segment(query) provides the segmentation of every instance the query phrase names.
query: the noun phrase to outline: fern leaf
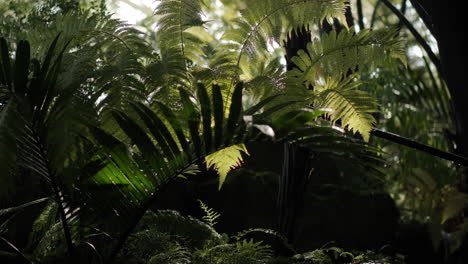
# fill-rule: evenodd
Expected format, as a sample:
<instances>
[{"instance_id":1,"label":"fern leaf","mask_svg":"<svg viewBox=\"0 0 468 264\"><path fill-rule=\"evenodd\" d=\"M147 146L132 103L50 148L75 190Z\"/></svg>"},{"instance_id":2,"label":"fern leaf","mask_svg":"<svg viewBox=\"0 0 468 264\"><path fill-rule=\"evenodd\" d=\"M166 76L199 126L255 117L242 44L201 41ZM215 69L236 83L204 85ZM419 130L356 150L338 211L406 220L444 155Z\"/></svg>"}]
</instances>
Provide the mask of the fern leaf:
<instances>
[{"instance_id":1,"label":"fern leaf","mask_svg":"<svg viewBox=\"0 0 468 264\"><path fill-rule=\"evenodd\" d=\"M273 39L281 44L281 39L285 39L285 33L288 33L304 25L309 25L322 22L324 20L331 20L338 17L345 24L344 11L348 1L338 0L318 0L314 1L292 0L265 0L263 1L253 1L249 2L249 7L242 10L242 18L236 22L236 27L227 31L223 37L224 40L230 41L230 49L235 48L239 51L237 65L239 65L244 54L250 57L261 55L260 52L266 50L267 40Z\"/></svg>"},{"instance_id":2,"label":"fern leaf","mask_svg":"<svg viewBox=\"0 0 468 264\"><path fill-rule=\"evenodd\" d=\"M162 53L170 47L178 47L178 52L184 58L194 61L200 61L200 58L204 53L202 49L205 43L188 29L195 27L199 31L204 29L200 27L203 23L201 16L201 4L199 0L161 0L160 3L156 9L155 14L162 17L158 20L158 30L157 34L159 37ZM184 68L187 69L187 62L184 62Z\"/></svg>"},{"instance_id":3,"label":"fern leaf","mask_svg":"<svg viewBox=\"0 0 468 264\"><path fill-rule=\"evenodd\" d=\"M205 214L202 218L209 226L213 227L217 224L216 219L220 217L221 215L217 212L213 210L213 209L209 207L202 201L198 199L197 201L199 202L201 208L204 212Z\"/></svg>"},{"instance_id":4,"label":"fern leaf","mask_svg":"<svg viewBox=\"0 0 468 264\"><path fill-rule=\"evenodd\" d=\"M357 33L344 30L337 34L334 30L328 34L324 34L321 39L316 38L311 42L307 44L307 51L298 51L298 56L293 57L292 60L297 67L289 72L288 77L297 78L299 83L303 84L307 87L309 85L314 85L322 78L333 77L337 77L350 71L354 71L359 67L369 67L379 65L389 58L396 58L405 63L405 52L400 38L397 38L397 29L372 31L364 30Z\"/></svg>"},{"instance_id":5,"label":"fern leaf","mask_svg":"<svg viewBox=\"0 0 468 264\"><path fill-rule=\"evenodd\" d=\"M223 184L226 179L228 173L234 168L240 166L243 162L242 153L249 154L244 144L237 144L239 145L234 145L220 150L209 155L205 157L205 161L208 167L214 167L217 171L219 175L219 185L218 187L220 190Z\"/></svg>"},{"instance_id":6,"label":"fern leaf","mask_svg":"<svg viewBox=\"0 0 468 264\"><path fill-rule=\"evenodd\" d=\"M327 79L325 86L316 88L319 92L318 98L316 101L316 105L318 108L327 110L326 116L330 117L332 122L340 120L343 127L347 126L349 130L360 133L363 137L365 141L368 141L372 127L375 123L375 118L370 114L377 111L377 103L375 99L364 91L356 90L356 89L361 83L357 81L353 81L355 77L351 76L341 81L330 78Z\"/></svg>"}]
</instances>

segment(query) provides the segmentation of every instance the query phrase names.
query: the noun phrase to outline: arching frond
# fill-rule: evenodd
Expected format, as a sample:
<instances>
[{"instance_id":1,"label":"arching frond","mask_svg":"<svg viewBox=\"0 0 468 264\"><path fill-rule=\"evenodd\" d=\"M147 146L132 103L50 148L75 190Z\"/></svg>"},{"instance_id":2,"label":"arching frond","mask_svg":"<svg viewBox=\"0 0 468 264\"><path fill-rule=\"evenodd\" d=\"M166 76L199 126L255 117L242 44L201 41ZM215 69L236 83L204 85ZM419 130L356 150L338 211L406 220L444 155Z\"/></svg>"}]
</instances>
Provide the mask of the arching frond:
<instances>
[{"instance_id":1,"label":"arching frond","mask_svg":"<svg viewBox=\"0 0 468 264\"><path fill-rule=\"evenodd\" d=\"M23 177L22 170L33 176L32 181L45 182L58 207L66 243L70 250L73 246L70 225L73 219L67 216L67 211L71 212L69 205L64 201L68 198L65 192L65 187L58 183L67 181L66 177L62 177L65 163L72 163L77 152L80 137L74 133L73 122L77 123L77 116L85 116L85 112L77 99L83 95L78 92L62 89L58 82L61 64L65 49L58 50L57 44L59 39L59 34L52 42L47 51L43 61L31 60L29 43L25 41L19 41L14 62L15 67L8 67L5 58L0 63L0 68L4 69L8 68L9 72L4 71L4 76L14 76L14 79L2 78L2 85L9 87L10 92L6 107L2 107L2 114L5 118L5 125L9 125L7 150L13 151L14 156L9 152L0 153L0 167L7 168L2 176L8 181L8 178ZM20 170L11 170L12 164L5 166L4 161L13 161ZM8 122L10 111L15 114L16 122ZM5 131L1 121L0 126L0 134ZM3 38L0 42L5 43ZM77 107L70 111L73 106ZM0 142L4 140L0 137Z\"/></svg>"},{"instance_id":2,"label":"arching frond","mask_svg":"<svg viewBox=\"0 0 468 264\"><path fill-rule=\"evenodd\" d=\"M295 0L268 0L264 1L250 1L248 7L241 10L242 18L238 20L233 28L229 30L224 34L223 39L229 42L225 47L239 52L237 62L238 66L244 55L254 57L267 50L267 41L273 39L279 43L286 35L302 26L320 23L324 20L331 20L338 17L343 23L347 23L343 16L347 1L337 0L315 0L311 1Z\"/></svg>"},{"instance_id":3,"label":"arching frond","mask_svg":"<svg viewBox=\"0 0 468 264\"><path fill-rule=\"evenodd\" d=\"M380 64L390 58L397 58L404 62L406 61L401 40L397 36L397 30L386 30L374 31L364 30L357 33L344 30L337 34L334 30L329 34L324 34L321 39L315 38L312 42L307 44L307 51L300 50L297 56L291 59L297 67L290 71L288 75L306 86L313 85L328 77L339 77L343 74L347 74L350 71L354 72L359 68L375 66Z\"/></svg>"},{"instance_id":4,"label":"arching frond","mask_svg":"<svg viewBox=\"0 0 468 264\"><path fill-rule=\"evenodd\" d=\"M365 141L368 141L372 127L375 123L375 120L371 113L377 112L377 102L375 98L363 91L355 89L362 84L354 79L352 76L340 81L330 78L327 79L325 85L321 87L316 87L318 93L318 97L315 102L315 106L326 111L325 115L330 118L333 123L340 120L343 127L348 127L349 130L360 133L363 137Z\"/></svg>"},{"instance_id":5,"label":"arching frond","mask_svg":"<svg viewBox=\"0 0 468 264\"><path fill-rule=\"evenodd\" d=\"M138 222L141 212L146 211L153 198L165 184L179 175L185 173L195 165L201 162L209 154L230 146L237 146L236 151L244 151L238 144L251 141L263 133L255 128L254 123L244 121L243 117L242 96L243 84L237 85L226 115L222 111L223 105L227 104L221 95L219 86L213 85L210 96L206 87L199 83L197 92L201 105L196 105L197 101L191 100L192 94L180 87L184 116L177 115L170 109L162 103L155 103L158 113L142 103L133 104L134 114L130 115L120 111L113 111L113 117L125 134L124 141L130 142L133 147L129 149L124 143L108 133L96 127L91 128L97 142L103 146L102 152L94 158L101 168L90 175L82 184L80 197L85 197L88 213L110 213L119 216L119 224L113 223L114 227L129 228ZM207 158L207 162L216 166L226 167L212 158ZM104 194L113 196L112 201L104 198ZM93 210L93 201L100 201ZM115 201L119 201L116 207L112 205ZM237 164L239 158L235 158Z\"/></svg>"},{"instance_id":6,"label":"arching frond","mask_svg":"<svg viewBox=\"0 0 468 264\"><path fill-rule=\"evenodd\" d=\"M202 26L204 22L201 17L201 1L197 0L161 0L155 11L155 15L161 16L158 21L157 25L158 29L157 34L159 41L160 48L162 53L169 48L176 48L180 55L187 60L198 62L204 53L202 49L205 43L196 35L192 33L189 29L195 27L200 30L204 30ZM186 61L184 61L184 67L187 71L188 66Z\"/></svg>"}]
</instances>

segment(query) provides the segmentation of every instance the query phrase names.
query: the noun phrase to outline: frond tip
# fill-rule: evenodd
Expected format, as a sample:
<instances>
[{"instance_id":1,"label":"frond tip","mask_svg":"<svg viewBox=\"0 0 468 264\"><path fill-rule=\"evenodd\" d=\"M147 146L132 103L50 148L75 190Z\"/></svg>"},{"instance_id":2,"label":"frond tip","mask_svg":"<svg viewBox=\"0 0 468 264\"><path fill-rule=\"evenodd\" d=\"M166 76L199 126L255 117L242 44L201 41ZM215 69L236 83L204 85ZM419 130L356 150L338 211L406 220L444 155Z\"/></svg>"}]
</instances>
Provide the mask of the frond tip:
<instances>
[{"instance_id":1,"label":"frond tip","mask_svg":"<svg viewBox=\"0 0 468 264\"><path fill-rule=\"evenodd\" d=\"M205 157L205 160L207 167L214 167L217 171L219 175L219 188L220 190L226 178L228 173L233 169L239 166L243 163L242 153L249 154L244 144L239 144L237 145L230 146L213 153Z\"/></svg>"}]
</instances>

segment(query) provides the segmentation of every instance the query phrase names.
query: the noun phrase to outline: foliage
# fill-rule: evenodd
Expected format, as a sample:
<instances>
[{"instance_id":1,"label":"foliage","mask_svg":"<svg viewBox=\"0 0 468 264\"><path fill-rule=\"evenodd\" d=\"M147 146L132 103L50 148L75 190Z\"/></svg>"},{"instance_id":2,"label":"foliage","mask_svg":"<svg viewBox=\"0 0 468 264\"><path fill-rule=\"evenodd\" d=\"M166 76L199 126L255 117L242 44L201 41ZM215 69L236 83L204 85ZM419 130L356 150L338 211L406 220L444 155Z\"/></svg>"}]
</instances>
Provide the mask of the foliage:
<instances>
[{"instance_id":1,"label":"foliage","mask_svg":"<svg viewBox=\"0 0 468 264\"><path fill-rule=\"evenodd\" d=\"M226 178L229 171L241 165L243 160L242 153L249 154L244 144L239 145L234 145L227 148L222 149L209 155L205 157L205 161L208 167L213 167L219 174L219 188L220 190Z\"/></svg>"},{"instance_id":2,"label":"foliage","mask_svg":"<svg viewBox=\"0 0 468 264\"><path fill-rule=\"evenodd\" d=\"M399 264L404 264L405 262L403 256L397 256L393 257L380 253L368 250L369 251L348 251L344 249L336 247L325 248L319 249L309 252L298 254L293 257L296 261L295 263L308 264L316 264L314 263L322 264L347 263L351 264L366 263Z\"/></svg>"},{"instance_id":3,"label":"foliage","mask_svg":"<svg viewBox=\"0 0 468 264\"><path fill-rule=\"evenodd\" d=\"M214 227L215 224L217 224L216 219L220 217L220 214L216 212L211 208L210 208L204 203L200 200L197 201L201 204L200 205L201 209L203 210L205 214L202 218L203 221L212 227Z\"/></svg>"},{"instance_id":4,"label":"foliage","mask_svg":"<svg viewBox=\"0 0 468 264\"><path fill-rule=\"evenodd\" d=\"M1 195L6 207L0 215L8 218L4 225L11 224L17 213L35 209L29 216L32 227L27 246L18 249L6 240L10 250L23 260L40 261L110 262L116 257L121 261L179 263L261 263L275 261L268 245L251 240L221 236L212 228L218 215L202 203L208 224L171 211L147 212L161 190L176 178L204 172L203 162L219 171L219 189L231 169L242 162L242 152L248 154L244 144L255 141L290 142L309 149L311 154L329 158L344 170L351 166L351 173L381 177L383 164L375 148L335 126L339 124L353 132L359 132L366 142L376 121L372 114L379 109L375 97L357 88L367 83L360 73L388 63L390 58L404 59L401 41L394 29L355 32L346 30L318 35L293 60L297 68L286 74L277 52L270 58L269 49L273 42L279 44L301 28L315 30L326 22L340 21L346 25L345 12L347 1L327 0L308 1L286 0L250 1L248 8L230 7L233 14L240 11L241 17L223 23L221 41L205 28L211 24L202 13L210 8L208 1L169 0L160 2L155 12L157 19L156 39L150 40L131 26L107 15L101 1L100 6L81 11L76 1L47 1L50 13L27 11L5 24L7 40L0 37L0 166L2 173ZM431 89L423 85L425 94L418 103L427 107L436 106L439 116L449 113L446 93L440 93L445 86L434 81ZM453 192L446 196L431 186L427 191L441 194L437 204L443 204L442 224L458 217L463 208L454 205L465 198ZM22 181L29 183L26 195L16 194ZM13 231L2 228L2 237L15 238ZM420 90L412 87L407 98L416 97ZM14 32L25 18L25 31ZM435 103L429 99L433 94L442 94ZM38 207L46 200L50 202L43 208Z\"/></svg>"},{"instance_id":5,"label":"foliage","mask_svg":"<svg viewBox=\"0 0 468 264\"><path fill-rule=\"evenodd\" d=\"M404 260L400 257L390 257L383 254L371 251L354 251L350 252L338 247L332 247L320 249L295 255L291 258L273 257L269 246L263 243L245 239L242 235L231 237L220 235L208 225L190 217L185 217L174 211L166 210L162 210L154 212L147 212L139 226L130 237L119 257L117 263L191 263L195 264L202 263L242 264L255 263L272 263L306 264L363 263L372 262L390 264L403 264ZM210 230L213 236L200 236L192 231L201 229ZM244 235L256 229L239 232ZM187 244L187 241L195 241L199 242ZM168 219L161 222L161 216ZM167 228L160 228L161 224Z\"/></svg>"},{"instance_id":6,"label":"foliage","mask_svg":"<svg viewBox=\"0 0 468 264\"><path fill-rule=\"evenodd\" d=\"M219 234L209 225L199 221L190 217L185 217L174 211L164 210L152 213L152 212L145 215L136 232L132 234L125 246L117 263L233 263L262 263L270 257L270 253L267 246L263 245L259 242L241 240L229 243L226 237ZM197 234L195 230L202 230L209 231L209 236Z\"/></svg>"}]
</instances>

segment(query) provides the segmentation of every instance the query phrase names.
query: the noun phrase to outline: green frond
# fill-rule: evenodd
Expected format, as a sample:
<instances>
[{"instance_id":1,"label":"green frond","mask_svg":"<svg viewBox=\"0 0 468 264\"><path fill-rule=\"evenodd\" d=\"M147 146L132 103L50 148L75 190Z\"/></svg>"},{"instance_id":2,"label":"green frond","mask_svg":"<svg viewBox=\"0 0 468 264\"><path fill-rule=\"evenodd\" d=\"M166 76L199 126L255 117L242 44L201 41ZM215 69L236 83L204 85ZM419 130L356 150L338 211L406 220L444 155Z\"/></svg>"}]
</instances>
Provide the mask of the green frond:
<instances>
[{"instance_id":1,"label":"green frond","mask_svg":"<svg viewBox=\"0 0 468 264\"><path fill-rule=\"evenodd\" d=\"M199 202L200 206L200 208L204 211L205 215L202 218L202 220L210 226L213 227L217 224L216 219L220 217L221 215L208 206L202 201L198 199L197 201Z\"/></svg>"},{"instance_id":2,"label":"green frond","mask_svg":"<svg viewBox=\"0 0 468 264\"><path fill-rule=\"evenodd\" d=\"M346 127L350 130L361 134L365 141L369 141L370 132L376 121L375 120L371 113L377 112L377 107L378 105L376 99L364 91L355 89L362 84L358 81L355 81L353 75L342 80L338 80L329 78L325 81L325 85L316 87L318 97L315 101L314 106L325 111L325 116L330 118L333 123L341 119L341 126Z\"/></svg>"},{"instance_id":3,"label":"green frond","mask_svg":"<svg viewBox=\"0 0 468 264\"><path fill-rule=\"evenodd\" d=\"M336 0L319 0L313 1L291 0L267 0L265 1L253 1L249 2L249 7L241 10L242 18L235 22L235 27L227 31L222 38L230 43L225 46L229 49L234 49L238 51L237 65L239 65L244 54L251 58L256 57L266 50L267 44L267 40L273 39L279 43L285 38L286 34L304 25L310 25L320 23L325 20L331 20L334 18L338 18L345 24L344 13L348 1Z\"/></svg>"},{"instance_id":4,"label":"green frond","mask_svg":"<svg viewBox=\"0 0 468 264\"><path fill-rule=\"evenodd\" d=\"M307 44L307 51L300 50L297 56L291 59L297 67L287 73L289 77L296 78L298 83L302 83L307 87L310 85L314 85L322 79L330 77L339 77L343 74L347 74L349 71L353 72L360 68L360 69L379 65L390 58L396 58L405 63L405 51L402 45L401 39L397 36L398 32L395 28L391 30L375 30L377 31L364 30L357 33L350 31L343 30L339 33L332 31L328 34L324 34L320 39L316 38L311 42Z\"/></svg>"},{"instance_id":5,"label":"green frond","mask_svg":"<svg viewBox=\"0 0 468 264\"><path fill-rule=\"evenodd\" d=\"M377 180L380 184L383 180L383 171L382 166L384 163L383 159L379 157L379 151L362 140L353 137L347 133L342 129L329 125L327 121L317 118L325 113L323 111L298 110L287 113L273 120L272 125L276 133L275 139L280 141L285 140L309 149L311 153L320 154L319 157L327 159L335 163L339 163L341 167L348 168L342 172L346 175L347 171L352 169L360 175L365 175L364 178L371 178ZM366 189L375 189L376 185L370 186ZM368 183L363 182L364 186ZM290 130L291 126L295 128ZM357 177L353 176L354 177L351 181Z\"/></svg>"},{"instance_id":6,"label":"green frond","mask_svg":"<svg viewBox=\"0 0 468 264\"><path fill-rule=\"evenodd\" d=\"M40 214L34 222L32 227L32 231L29 237L28 242L29 240L28 247L31 248L35 248L40 241L44 236L47 231L56 223L57 210L57 205L54 201L49 201Z\"/></svg>"},{"instance_id":7,"label":"green frond","mask_svg":"<svg viewBox=\"0 0 468 264\"><path fill-rule=\"evenodd\" d=\"M173 210L158 210L156 211L150 211L145 214L136 229L137 231L148 230L156 231L162 233L170 234L173 239L177 239L179 243L190 248L202 248L206 242L211 240L220 241L223 237L211 226L204 222L189 216L187 217L182 215L178 212Z\"/></svg>"},{"instance_id":8,"label":"green frond","mask_svg":"<svg viewBox=\"0 0 468 264\"><path fill-rule=\"evenodd\" d=\"M236 100L231 102L228 116L220 111L227 100L220 95L219 86L213 85L211 99L205 86L199 83L196 91L199 101L192 100L194 96L187 90L180 88L183 106L180 115L161 103L156 101L157 113L149 107L141 103L131 105L135 112L112 111L113 118L124 133L117 138L100 128L93 126L89 127L95 139L96 145L101 145L102 149L93 157L92 163L96 163L98 170L94 170L80 185L80 196L85 198L80 203L87 203L87 208L80 209L87 214L104 214L119 215L119 224L115 223L115 227L119 226L127 227L135 217L135 212L141 209L143 205L152 199L164 185L192 168L206 157L207 166L215 166L219 171L221 185L230 169L242 161L241 152L248 153L244 145L240 144L258 136L261 132L253 129L255 125L251 121L248 126L243 119L242 94L242 85L237 85L235 96ZM111 195L113 201L119 201L117 206L112 205L110 200L104 197ZM226 150L221 148L233 145ZM198 103L208 104L202 107ZM94 201L102 201L95 205ZM229 136L229 141L223 138ZM212 112L209 105L213 106ZM106 224L99 221L100 225Z\"/></svg>"},{"instance_id":9,"label":"green frond","mask_svg":"<svg viewBox=\"0 0 468 264\"><path fill-rule=\"evenodd\" d=\"M224 148L205 157L205 161L208 167L212 167L218 172L219 176L219 188L220 190L228 174L232 169L237 167L241 165L243 161L242 153L248 154L248 150L246 148L244 144L235 145L228 147Z\"/></svg>"},{"instance_id":10,"label":"green frond","mask_svg":"<svg viewBox=\"0 0 468 264\"><path fill-rule=\"evenodd\" d=\"M188 30L195 27L199 30L204 30L201 26L204 22L201 17L201 2L198 0L161 0L155 11L155 15L160 17L157 24L158 29L157 34L160 47L162 54L169 48L177 47L178 52L184 59L199 62L204 53L202 49L204 45L204 41L196 35L195 32ZM184 69L187 70L188 66L186 61L184 61Z\"/></svg>"}]
</instances>

